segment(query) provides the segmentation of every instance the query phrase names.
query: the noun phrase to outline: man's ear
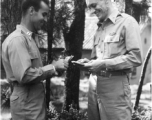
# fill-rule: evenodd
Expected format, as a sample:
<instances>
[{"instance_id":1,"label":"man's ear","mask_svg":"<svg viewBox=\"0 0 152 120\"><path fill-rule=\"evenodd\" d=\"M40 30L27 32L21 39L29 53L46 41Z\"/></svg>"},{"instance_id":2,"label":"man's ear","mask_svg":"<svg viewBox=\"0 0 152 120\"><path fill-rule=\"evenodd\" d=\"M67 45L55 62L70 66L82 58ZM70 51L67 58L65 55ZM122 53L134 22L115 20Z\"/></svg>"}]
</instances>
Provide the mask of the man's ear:
<instances>
[{"instance_id":1,"label":"man's ear","mask_svg":"<svg viewBox=\"0 0 152 120\"><path fill-rule=\"evenodd\" d=\"M33 15L35 11L34 7L32 5L29 9L30 16L31 15Z\"/></svg>"},{"instance_id":2,"label":"man's ear","mask_svg":"<svg viewBox=\"0 0 152 120\"><path fill-rule=\"evenodd\" d=\"M108 4L109 4L109 0L105 0L105 3Z\"/></svg>"}]
</instances>

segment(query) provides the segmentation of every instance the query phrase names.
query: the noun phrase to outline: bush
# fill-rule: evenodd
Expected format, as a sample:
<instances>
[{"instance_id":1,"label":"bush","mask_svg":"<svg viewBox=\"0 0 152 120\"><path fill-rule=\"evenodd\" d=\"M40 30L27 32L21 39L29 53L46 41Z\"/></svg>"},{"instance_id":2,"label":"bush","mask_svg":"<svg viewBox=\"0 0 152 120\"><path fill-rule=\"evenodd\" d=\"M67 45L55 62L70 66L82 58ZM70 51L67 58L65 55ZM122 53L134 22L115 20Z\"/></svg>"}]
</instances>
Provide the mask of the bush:
<instances>
[{"instance_id":1,"label":"bush","mask_svg":"<svg viewBox=\"0 0 152 120\"><path fill-rule=\"evenodd\" d=\"M52 110L52 108L49 110L47 115L49 119L50 120L88 120L88 118L87 113L80 112L76 109L74 109L72 104L71 103L69 111L64 110L63 109L61 113L58 113L55 109L54 107Z\"/></svg>"},{"instance_id":2,"label":"bush","mask_svg":"<svg viewBox=\"0 0 152 120\"><path fill-rule=\"evenodd\" d=\"M133 112L132 116L132 120L152 120L152 108L150 107L146 108L142 107L140 107L135 111Z\"/></svg>"},{"instance_id":3,"label":"bush","mask_svg":"<svg viewBox=\"0 0 152 120\"><path fill-rule=\"evenodd\" d=\"M64 110L63 108L61 111L62 112L57 112L56 107L54 107L53 104L47 112L47 114L48 120L88 120L87 112L81 112L76 109L74 109L74 105L70 105L70 107L69 111ZM3 112L10 108L10 103L9 98L10 94L9 90L10 92L10 87L9 83L5 82L5 79L4 82L1 82L1 108L3 109L1 109ZM146 107L148 108L143 107L139 107L136 111L133 112L132 116L132 120L152 120L152 107Z\"/></svg>"}]
</instances>

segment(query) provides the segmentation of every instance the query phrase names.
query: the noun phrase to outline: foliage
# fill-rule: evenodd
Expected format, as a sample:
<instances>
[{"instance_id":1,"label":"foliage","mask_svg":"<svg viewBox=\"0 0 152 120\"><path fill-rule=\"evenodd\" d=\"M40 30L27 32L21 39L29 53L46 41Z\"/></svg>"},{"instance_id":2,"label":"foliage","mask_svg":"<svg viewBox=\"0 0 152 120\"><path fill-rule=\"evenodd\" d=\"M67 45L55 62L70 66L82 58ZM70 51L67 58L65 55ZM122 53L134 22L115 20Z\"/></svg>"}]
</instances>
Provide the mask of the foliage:
<instances>
[{"instance_id":1,"label":"foliage","mask_svg":"<svg viewBox=\"0 0 152 120\"><path fill-rule=\"evenodd\" d=\"M48 111L48 118L51 120L88 120L88 118L87 113L80 112L76 109L73 108L73 104L72 104L68 107L70 107L69 112L65 110L61 110L63 111L60 113L58 113L55 109L55 108Z\"/></svg>"},{"instance_id":2,"label":"foliage","mask_svg":"<svg viewBox=\"0 0 152 120\"><path fill-rule=\"evenodd\" d=\"M151 1L149 0L142 0L138 1L133 1L133 5L134 4L140 7L140 9L144 10L145 8L146 10L150 7Z\"/></svg>"},{"instance_id":3,"label":"foliage","mask_svg":"<svg viewBox=\"0 0 152 120\"><path fill-rule=\"evenodd\" d=\"M1 3L1 20L2 26L1 26L3 33L8 35L9 34L14 30L15 30L16 24L20 24L19 23L21 19L21 0L2 0Z\"/></svg>"},{"instance_id":4,"label":"foliage","mask_svg":"<svg viewBox=\"0 0 152 120\"><path fill-rule=\"evenodd\" d=\"M70 29L71 23L73 22L74 16L74 9L73 0L70 1L66 0L68 1L64 0L57 0L55 5L55 9L54 24L54 38L57 43L58 41L59 43L60 39L64 39L63 36L64 33L68 33Z\"/></svg>"},{"instance_id":5,"label":"foliage","mask_svg":"<svg viewBox=\"0 0 152 120\"><path fill-rule=\"evenodd\" d=\"M69 112L63 109L62 110L61 112L57 112L56 107L52 106L49 107L51 108L47 111L47 115L49 119L50 120L69 120L67 119L72 120L87 120L87 113L81 112L80 112L76 109L74 109L74 105L70 105L70 107ZM132 116L132 120L150 120L152 113L152 108L150 107L146 108L142 107L138 107L138 109L137 110L133 112ZM2 105L2 111L7 108L8 109L10 108L9 101L9 97L8 93L9 89L9 85L10 84L6 83L2 85L1 86L1 97L2 103L1 101ZM81 119L78 119L79 118Z\"/></svg>"},{"instance_id":6,"label":"foliage","mask_svg":"<svg viewBox=\"0 0 152 120\"><path fill-rule=\"evenodd\" d=\"M1 106L0 104L1 108L2 111L0 112L5 111L5 109L9 109L10 107L10 91L11 93L10 88L11 90L10 85L7 81L6 83L6 80L2 80L4 81L0 81L0 85L1 91L0 96L1 94Z\"/></svg>"},{"instance_id":7,"label":"foliage","mask_svg":"<svg viewBox=\"0 0 152 120\"><path fill-rule=\"evenodd\" d=\"M70 27L70 29L68 33L64 32L64 36L66 44L66 50L68 50L68 55L70 55L74 56L72 60L76 60L81 59L82 53L82 47L84 38L84 34L85 18L85 0L80 0L82 1L76 0L74 0L74 19ZM80 73L80 69L72 64L69 64L69 68L68 66L65 82L65 87L66 85L65 93L66 95L64 107L65 110L69 111L69 105L72 104L72 100L76 104L75 109L79 109L79 87Z\"/></svg>"},{"instance_id":8,"label":"foliage","mask_svg":"<svg viewBox=\"0 0 152 120\"><path fill-rule=\"evenodd\" d=\"M152 108L150 107L146 108L142 107L138 107L138 109L133 112L132 116L132 120L151 120L152 118Z\"/></svg>"},{"instance_id":9,"label":"foliage","mask_svg":"<svg viewBox=\"0 0 152 120\"><path fill-rule=\"evenodd\" d=\"M131 15L136 19L139 24L140 21L140 16L143 15L148 16L148 9L150 6L150 1L148 0L141 0L140 2L138 1L133 1L132 8L133 6L133 11Z\"/></svg>"},{"instance_id":10,"label":"foliage","mask_svg":"<svg viewBox=\"0 0 152 120\"><path fill-rule=\"evenodd\" d=\"M0 42L4 42L3 41L9 34L15 30L17 24L20 24L22 12L21 11L21 6L22 0L2 0L1 3L1 23L2 37L2 41ZM41 42L41 44L43 40L44 42L44 32L46 32L47 28L47 24L45 23L42 28L42 32L41 30L38 34Z\"/></svg>"}]
</instances>

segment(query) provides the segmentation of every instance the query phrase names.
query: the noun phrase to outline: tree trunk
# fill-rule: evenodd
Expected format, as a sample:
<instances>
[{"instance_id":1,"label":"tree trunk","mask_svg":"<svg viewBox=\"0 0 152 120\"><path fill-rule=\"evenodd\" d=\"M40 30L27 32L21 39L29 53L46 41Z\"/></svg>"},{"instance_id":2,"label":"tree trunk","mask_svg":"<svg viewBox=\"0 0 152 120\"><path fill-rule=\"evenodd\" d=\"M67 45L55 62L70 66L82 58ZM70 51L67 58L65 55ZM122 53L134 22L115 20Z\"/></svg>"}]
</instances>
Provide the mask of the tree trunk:
<instances>
[{"instance_id":1,"label":"tree trunk","mask_svg":"<svg viewBox=\"0 0 152 120\"><path fill-rule=\"evenodd\" d=\"M13 31L15 30L17 24L19 24L21 19L21 2L23 1L19 0L4 0L0 2L1 6L1 27L3 35L8 35Z\"/></svg>"},{"instance_id":2,"label":"tree trunk","mask_svg":"<svg viewBox=\"0 0 152 120\"><path fill-rule=\"evenodd\" d=\"M85 18L85 0L74 0L75 12L74 11L75 18L70 28L70 32L66 35L63 36L67 36L65 38L65 40L68 44L67 45L69 46L67 46L69 50L68 51L68 55L72 55L74 56L73 60L77 60L81 58L82 54L82 48L84 37ZM80 110L79 109L79 87L80 73L80 69L78 67L74 66L70 63L68 68L67 71L65 84L66 88L65 93L66 91L66 98L65 102L64 109L68 111L69 109L69 105L73 104L73 108Z\"/></svg>"},{"instance_id":3,"label":"tree trunk","mask_svg":"<svg viewBox=\"0 0 152 120\"><path fill-rule=\"evenodd\" d=\"M147 53L143 66L142 70L139 84L137 92L136 100L135 103L134 110L137 110L139 105L140 98L142 91L142 89L143 85L146 72L146 69L151 56L151 48L150 48Z\"/></svg>"},{"instance_id":4,"label":"tree trunk","mask_svg":"<svg viewBox=\"0 0 152 120\"><path fill-rule=\"evenodd\" d=\"M141 4L140 3L136 4L138 3L134 4L133 5L133 12L132 16L133 16L139 24L140 21L140 17L142 9Z\"/></svg>"},{"instance_id":5,"label":"tree trunk","mask_svg":"<svg viewBox=\"0 0 152 120\"><path fill-rule=\"evenodd\" d=\"M142 3L137 3L132 1L134 0L125 0L125 6L126 4L125 13L126 13L134 17L139 24L140 21L140 17L142 9L141 4Z\"/></svg>"},{"instance_id":6,"label":"tree trunk","mask_svg":"<svg viewBox=\"0 0 152 120\"><path fill-rule=\"evenodd\" d=\"M54 28L53 24L54 26L53 20L54 22L54 13L55 9L54 11L55 4L55 0L51 0L51 12L49 13L51 13L50 17L48 21L48 62L49 64L52 60L52 48L53 34L53 26ZM50 89L51 91L50 86L50 80L51 78L50 77L46 79L46 104L48 109L49 109L50 95Z\"/></svg>"},{"instance_id":7,"label":"tree trunk","mask_svg":"<svg viewBox=\"0 0 152 120\"><path fill-rule=\"evenodd\" d=\"M130 14L128 15L132 15L133 11L132 5L133 1L134 0L125 0L125 5L126 5L125 9L125 13Z\"/></svg>"}]
</instances>

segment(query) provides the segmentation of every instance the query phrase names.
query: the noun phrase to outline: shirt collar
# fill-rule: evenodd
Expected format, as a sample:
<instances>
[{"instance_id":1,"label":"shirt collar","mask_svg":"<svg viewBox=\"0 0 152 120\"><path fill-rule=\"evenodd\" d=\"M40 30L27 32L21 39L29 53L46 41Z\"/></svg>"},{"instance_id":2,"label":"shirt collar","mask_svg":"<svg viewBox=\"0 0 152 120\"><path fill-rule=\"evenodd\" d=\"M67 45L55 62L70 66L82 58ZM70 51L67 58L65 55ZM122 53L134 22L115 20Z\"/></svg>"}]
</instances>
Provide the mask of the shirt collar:
<instances>
[{"instance_id":1,"label":"shirt collar","mask_svg":"<svg viewBox=\"0 0 152 120\"><path fill-rule=\"evenodd\" d=\"M116 19L118 15L122 15L121 14L116 8L105 21L107 21L108 18L112 23L116 24L114 23L116 23ZM99 28L103 23L103 21L101 22L100 20L97 24Z\"/></svg>"},{"instance_id":2,"label":"shirt collar","mask_svg":"<svg viewBox=\"0 0 152 120\"><path fill-rule=\"evenodd\" d=\"M17 24L16 29L22 30L20 31L31 39L30 40L32 39L32 35L35 34L22 25L18 25Z\"/></svg>"},{"instance_id":3,"label":"shirt collar","mask_svg":"<svg viewBox=\"0 0 152 120\"><path fill-rule=\"evenodd\" d=\"M110 15L108 18L110 18L108 19L112 21L111 22L115 24L116 23L116 19L118 15L122 15L121 14L116 8Z\"/></svg>"}]
</instances>

